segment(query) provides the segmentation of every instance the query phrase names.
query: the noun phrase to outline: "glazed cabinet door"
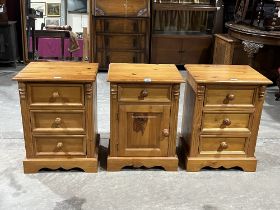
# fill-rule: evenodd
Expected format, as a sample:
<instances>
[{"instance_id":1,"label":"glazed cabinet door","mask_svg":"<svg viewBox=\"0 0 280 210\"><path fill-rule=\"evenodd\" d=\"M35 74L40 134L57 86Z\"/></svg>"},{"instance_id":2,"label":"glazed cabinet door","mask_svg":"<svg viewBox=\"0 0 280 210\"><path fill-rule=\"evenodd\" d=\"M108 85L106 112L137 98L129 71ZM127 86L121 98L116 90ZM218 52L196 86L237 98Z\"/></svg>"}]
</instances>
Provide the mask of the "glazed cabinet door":
<instances>
[{"instance_id":1,"label":"glazed cabinet door","mask_svg":"<svg viewBox=\"0 0 280 210\"><path fill-rule=\"evenodd\" d=\"M135 105L119 105L119 141L118 150L119 156L167 156L168 151L169 131L170 105L142 105L139 104Z\"/></svg>"}]
</instances>

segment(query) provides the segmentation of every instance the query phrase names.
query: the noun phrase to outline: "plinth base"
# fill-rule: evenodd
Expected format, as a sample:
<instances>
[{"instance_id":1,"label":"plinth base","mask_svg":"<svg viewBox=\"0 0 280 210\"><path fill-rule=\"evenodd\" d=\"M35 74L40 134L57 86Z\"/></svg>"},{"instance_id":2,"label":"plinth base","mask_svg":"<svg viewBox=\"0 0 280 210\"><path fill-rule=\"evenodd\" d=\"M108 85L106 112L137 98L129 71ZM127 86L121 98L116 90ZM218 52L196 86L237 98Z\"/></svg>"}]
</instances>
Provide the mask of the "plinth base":
<instances>
[{"instance_id":1,"label":"plinth base","mask_svg":"<svg viewBox=\"0 0 280 210\"><path fill-rule=\"evenodd\" d=\"M249 158L223 158L193 157L187 157L186 160L186 170L190 172L195 172L200 171L203 167L207 167L217 168L222 167L227 168L238 167L242 168L245 172L255 172L256 170L257 161L255 157Z\"/></svg>"},{"instance_id":2,"label":"plinth base","mask_svg":"<svg viewBox=\"0 0 280 210\"><path fill-rule=\"evenodd\" d=\"M143 166L149 168L157 166L161 166L162 167L167 171L177 171L178 169L178 158L176 157L112 157L108 156L107 163L107 170L110 171L120 171L123 167L128 166L139 167Z\"/></svg>"}]
</instances>

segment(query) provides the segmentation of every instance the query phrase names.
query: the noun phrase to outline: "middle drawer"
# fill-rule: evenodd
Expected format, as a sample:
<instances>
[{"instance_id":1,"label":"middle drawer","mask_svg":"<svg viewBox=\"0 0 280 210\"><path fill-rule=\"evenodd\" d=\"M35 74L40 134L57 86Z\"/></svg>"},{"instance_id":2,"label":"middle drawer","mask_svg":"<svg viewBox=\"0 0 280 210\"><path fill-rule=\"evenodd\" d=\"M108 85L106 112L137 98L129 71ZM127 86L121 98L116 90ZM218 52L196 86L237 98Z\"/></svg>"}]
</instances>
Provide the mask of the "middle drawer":
<instances>
[{"instance_id":1,"label":"middle drawer","mask_svg":"<svg viewBox=\"0 0 280 210\"><path fill-rule=\"evenodd\" d=\"M167 85L119 85L118 90L119 101L124 101L129 102L127 101L146 102L170 102L171 100L171 86Z\"/></svg>"},{"instance_id":2,"label":"middle drawer","mask_svg":"<svg viewBox=\"0 0 280 210\"><path fill-rule=\"evenodd\" d=\"M219 131L242 131L249 132L250 126L250 118L251 114L249 113L230 113L224 112L214 113L210 113L206 112L208 113L203 113L202 126L202 130L203 132L214 131L212 132Z\"/></svg>"},{"instance_id":3,"label":"middle drawer","mask_svg":"<svg viewBox=\"0 0 280 210\"><path fill-rule=\"evenodd\" d=\"M32 131L36 133L48 133L52 132L53 133L85 133L86 128L85 127L85 112L82 110L70 110L66 111L60 110L62 111L52 110L31 110L31 119Z\"/></svg>"}]
</instances>

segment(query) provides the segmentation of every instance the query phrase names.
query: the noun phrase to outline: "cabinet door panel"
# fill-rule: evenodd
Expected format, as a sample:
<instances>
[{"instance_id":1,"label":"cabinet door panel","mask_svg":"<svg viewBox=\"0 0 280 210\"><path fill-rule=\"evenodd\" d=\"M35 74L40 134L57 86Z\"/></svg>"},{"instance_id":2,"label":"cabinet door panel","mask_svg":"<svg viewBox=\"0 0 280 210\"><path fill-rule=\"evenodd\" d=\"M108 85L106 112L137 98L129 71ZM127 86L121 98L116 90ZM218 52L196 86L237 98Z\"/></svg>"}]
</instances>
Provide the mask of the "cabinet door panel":
<instances>
[{"instance_id":1,"label":"cabinet door panel","mask_svg":"<svg viewBox=\"0 0 280 210\"><path fill-rule=\"evenodd\" d=\"M169 128L170 106L158 105L119 105L119 124L121 125L119 128L119 156L167 156L168 148L169 132Z\"/></svg>"},{"instance_id":2,"label":"cabinet door panel","mask_svg":"<svg viewBox=\"0 0 280 210\"><path fill-rule=\"evenodd\" d=\"M181 64L198 64L200 63L207 64L211 62L212 55L211 51L212 41L212 35L205 35L203 36L192 36L188 37L186 36L183 41L182 56Z\"/></svg>"},{"instance_id":3,"label":"cabinet door panel","mask_svg":"<svg viewBox=\"0 0 280 210\"><path fill-rule=\"evenodd\" d=\"M180 52L182 48L182 40L180 39L173 38L157 37L153 37L152 40L151 59L151 63L156 63L156 64L160 63L165 64L180 64L181 62L181 54Z\"/></svg>"}]
</instances>

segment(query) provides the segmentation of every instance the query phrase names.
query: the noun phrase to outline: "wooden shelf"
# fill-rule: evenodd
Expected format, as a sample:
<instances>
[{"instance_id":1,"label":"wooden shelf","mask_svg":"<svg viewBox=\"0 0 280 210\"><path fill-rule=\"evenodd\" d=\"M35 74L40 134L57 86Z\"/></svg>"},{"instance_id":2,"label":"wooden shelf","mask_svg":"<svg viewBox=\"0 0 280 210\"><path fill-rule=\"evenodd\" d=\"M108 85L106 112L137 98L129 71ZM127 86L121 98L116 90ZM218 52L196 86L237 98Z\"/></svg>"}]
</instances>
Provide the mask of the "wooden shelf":
<instances>
[{"instance_id":1,"label":"wooden shelf","mask_svg":"<svg viewBox=\"0 0 280 210\"><path fill-rule=\"evenodd\" d=\"M154 3L153 5L153 9L156 10L165 10L163 11L170 10L177 10L194 11L213 11L213 12L218 10L218 7L213 6L209 5L199 4L179 3L159 3Z\"/></svg>"},{"instance_id":2,"label":"wooden shelf","mask_svg":"<svg viewBox=\"0 0 280 210\"><path fill-rule=\"evenodd\" d=\"M194 37L201 36L210 37L214 36L212 34L208 34L199 32L194 32L196 33L154 33L153 32L152 37L161 37L176 38L183 38L187 36L188 37Z\"/></svg>"},{"instance_id":3,"label":"wooden shelf","mask_svg":"<svg viewBox=\"0 0 280 210\"><path fill-rule=\"evenodd\" d=\"M144 53L145 51L145 49L119 49L105 48L98 48L98 51L102 51L113 52L131 52L140 53Z\"/></svg>"},{"instance_id":4,"label":"wooden shelf","mask_svg":"<svg viewBox=\"0 0 280 210\"><path fill-rule=\"evenodd\" d=\"M96 35L109 36L144 36L147 34L143 33L124 33L108 32L97 32Z\"/></svg>"}]
</instances>

